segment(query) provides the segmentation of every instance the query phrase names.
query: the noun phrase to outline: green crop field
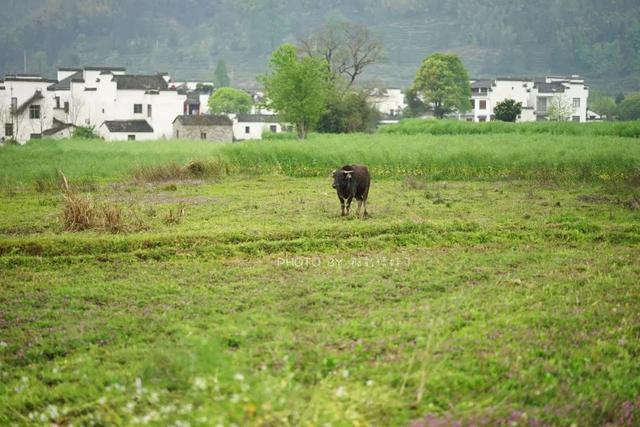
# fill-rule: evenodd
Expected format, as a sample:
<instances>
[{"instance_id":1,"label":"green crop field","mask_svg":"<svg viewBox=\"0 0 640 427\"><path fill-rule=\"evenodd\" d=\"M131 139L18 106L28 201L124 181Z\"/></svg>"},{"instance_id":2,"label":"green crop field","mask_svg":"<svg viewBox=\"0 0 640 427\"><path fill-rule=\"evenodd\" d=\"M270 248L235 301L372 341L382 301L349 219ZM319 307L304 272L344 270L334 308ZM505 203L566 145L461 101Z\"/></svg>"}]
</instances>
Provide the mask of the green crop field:
<instances>
[{"instance_id":1,"label":"green crop field","mask_svg":"<svg viewBox=\"0 0 640 427\"><path fill-rule=\"evenodd\" d=\"M630 426L640 424L640 139L614 135L498 131L487 134L380 133L375 135L313 136L304 143L283 138L237 144L172 141L107 143L102 141L41 141L0 149L0 425L106 425L209 426L343 425ZM331 170L347 162L368 163L373 176L368 219L343 218L329 177Z\"/></svg>"}]
</instances>

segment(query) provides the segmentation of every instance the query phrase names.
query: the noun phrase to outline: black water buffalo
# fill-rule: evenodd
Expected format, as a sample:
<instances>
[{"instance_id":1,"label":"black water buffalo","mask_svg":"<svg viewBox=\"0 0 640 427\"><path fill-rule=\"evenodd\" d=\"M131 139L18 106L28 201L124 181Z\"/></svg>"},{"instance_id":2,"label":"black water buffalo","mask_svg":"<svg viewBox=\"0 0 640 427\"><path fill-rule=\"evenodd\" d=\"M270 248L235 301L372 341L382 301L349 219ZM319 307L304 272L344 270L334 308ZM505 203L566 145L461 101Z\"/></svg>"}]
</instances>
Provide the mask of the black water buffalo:
<instances>
[{"instance_id":1,"label":"black water buffalo","mask_svg":"<svg viewBox=\"0 0 640 427\"><path fill-rule=\"evenodd\" d=\"M368 214L366 205L370 186L370 175L367 167L363 165L346 165L339 169L333 171L332 175L334 179L333 187L337 192L340 201L342 216L348 215L353 197L358 201L358 208L357 215L360 216L360 209L364 203L364 216L366 217Z\"/></svg>"}]
</instances>

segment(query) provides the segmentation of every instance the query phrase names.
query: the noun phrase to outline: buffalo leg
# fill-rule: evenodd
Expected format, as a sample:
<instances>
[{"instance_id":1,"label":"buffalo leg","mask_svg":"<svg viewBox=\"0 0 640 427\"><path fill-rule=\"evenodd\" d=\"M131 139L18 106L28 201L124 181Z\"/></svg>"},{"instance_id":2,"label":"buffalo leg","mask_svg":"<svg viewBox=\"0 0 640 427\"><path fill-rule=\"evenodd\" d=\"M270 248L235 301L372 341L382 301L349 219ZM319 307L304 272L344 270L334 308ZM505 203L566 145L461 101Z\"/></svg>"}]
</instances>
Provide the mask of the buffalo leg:
<instances>
[{"instance_id":1,"label":"buffalo leg","mask_svg":"<svg viewBox=\"0 0 640 427\"><path fill-rule=\"evenodd\" d=\"M364 210L364 217L368 217L367 206L367 200L365 199L363 200Z\"/></svg>"},{"instance_id":2,"label":"buffalo leg","mask_svg":"<svg viewBox=\"0 0 640 427\"><path fill-rule=\"evenodd\" d=\"M358 203L357 210L357 216L360 217L362 205L363 205L363 201L361 200L357 200L357 205Z\"/></svg>"},{"instance_id":3,"label":"buffalo leg","mask_svg":"<svg viewBox=\"0 0 640 427\"><path fill-rule=\"evenodd\" d=\"M340 200L341 208L341 216L345 216L346 215L345 210L345 200L340 197L339 200Z\"/></svg>"},{"instance_id":4,"label":"buffalo leg","mask_svg":"<svg viewBox=\"0 0 640 427\"><path fill-rule=\"evenodd\" d=\"M346 213L348 217L350 209L351 203L353 198L351 197L347 199L346 204Z\"/></svg>"}]
</instances>

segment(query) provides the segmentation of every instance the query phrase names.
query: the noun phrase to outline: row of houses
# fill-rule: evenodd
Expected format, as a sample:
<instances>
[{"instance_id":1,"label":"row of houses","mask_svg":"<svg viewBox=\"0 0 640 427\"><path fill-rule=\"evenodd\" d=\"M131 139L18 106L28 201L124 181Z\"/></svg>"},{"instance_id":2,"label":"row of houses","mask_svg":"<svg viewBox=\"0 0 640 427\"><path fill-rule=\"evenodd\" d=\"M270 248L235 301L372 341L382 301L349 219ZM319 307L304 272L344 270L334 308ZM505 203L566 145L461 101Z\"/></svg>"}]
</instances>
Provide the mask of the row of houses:
<instances>
[{"instance_id":1,"label":"row of houses","mask_svg":"<svg viewBox=\"0 0 640 427\"><path fill-rule=\"evenodd\" d=\"M570 113L568 119L578 122L585 122L598 117L587 110L587 102L590 90L583 79L576 75L569 77L558 77L550 76L538 78L523 78L501 77L493 79L475 79L470 81L471 91L470 110L466 113L458 115L458 119L477 122L489 121L494 119L494 108L501 102L507 99L512 99L522 104L522 112L517 121L521 122L542 121L547 120L551 101L555 97L561 98L562 102L568 105L567 109ZM375 89L370 98L371 102L382 114L381 124L397 122L407 106L402 89Z\"/></svg>"},{"instance_id":2,"label":"row of houses","mask_svg":"<svg viewBox=\"0 0 640 427\"><path fill-rule=\"evenodd\" d=\"M200 131L186 132L184 127L194 122L180 117L205 115L209 112L207 102L213 88L211 84L195 85L191 82L173 82L168 74L143 75L129 74L121 67L86 67L81 68L59 68L56 80L49 80L41 76L25 74L7 75L0 83L0 138L25 142L31 139L46 137L68 137L76 126L93 127L105 140L140 140L179 137L180 128L184 137L191 137L195 132L203 139L213 140L215 134L229 136L225 133ZM223 140L259 139L265 131L281 132L282 128L276 115L250 114L214 119L219 123L231 121L231 137ZM202 128L202 121L195 127Z\"/></svg>"},{"instance_id":3,"label":"row of houses","mask_svg":"<svg viewBox=\"0 0 640 427\"><path fill-rule=\"evenodd\" d=\"M128 74L123 67L84 67L80 68L59 68L56 80L49 80L41 76L25 74L7 75L0 83L0 138L23 142L44 136L54 138L68 137L76 126L93 127L105 140L148 140L166 138L183 138L222 141L260 139L264 132L282 132L283 127L273 112L259 109L261 92L252 93L255 104L251 114L220 116L209 116L208 101L214 85L208 82L186 81L176 82L166 73L147 75ZM587 108L589 89L579 76L564 77L476 79L471 81L471 110L457 116L462 120L480 122L493 120L495 106L506 99L513 99L523 105L518 121L538 121L547 119L551 98L560 97L569 105L571 121L586 122L590 117ZM373 89L369 101L381 114L381 124L397 122L407 106L402 89Z\"/></svg>"},{"instance_id":4,"label":"row of houses","mask_svg":"<svg viewBox=\"0 0 640 427\"><path fill-rule=\"evenodd\" d=\"M522 122L543 121L548 119L549 108L552 103L553 98L559 98L558 102L565 103L569 121L586 122L589 118L587 107L589 91L584 79L574 75L570 77L548 77L528 79L507 77L492 79L481 79L471 81L471 87L472 95L470 112L462 116L464 120L479 122L489 121L493 119L495 106L506 99L512 99L522 104L522 112L518 120Z\"/></svg>"}]
</instances>

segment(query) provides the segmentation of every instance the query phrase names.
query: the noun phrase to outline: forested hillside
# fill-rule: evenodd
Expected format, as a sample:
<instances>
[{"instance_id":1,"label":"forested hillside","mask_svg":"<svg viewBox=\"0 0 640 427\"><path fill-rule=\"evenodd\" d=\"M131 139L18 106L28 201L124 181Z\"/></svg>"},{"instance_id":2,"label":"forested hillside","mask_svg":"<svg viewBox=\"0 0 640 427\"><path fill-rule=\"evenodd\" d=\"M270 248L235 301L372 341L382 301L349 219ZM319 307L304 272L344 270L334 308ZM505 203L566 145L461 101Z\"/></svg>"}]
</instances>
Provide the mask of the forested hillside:
<instances>
[{"instance_id":1,"label":"forested hillside","mask_svg":"<svg viewBox=\"0 0 640 427\"><path fill-rule=\"evenodd\" d=\"M313 30L329 20L345 19L367 25L379 35L389 53L387 62L368 73L370 78L379 78L391 85L405 85L411 80L420 61L431 52L445 49L458 53L474 76L555 73L577 73L585 75L606 90L631 89L640 82L640 5L637 0L613 0L605 2L593 0L451 0L446 2L431 0L260 0L5 0L2 7L5 18L0 29L0 73L22 71L25 50L28 71L52 75L56 65L108 64L125 66L134 71L169 71L180 78L209 78L218 59L224 58L231 70L236 83L248 84L264 69L268 55L277 45Z\"/></svg>"}]
</instances>

